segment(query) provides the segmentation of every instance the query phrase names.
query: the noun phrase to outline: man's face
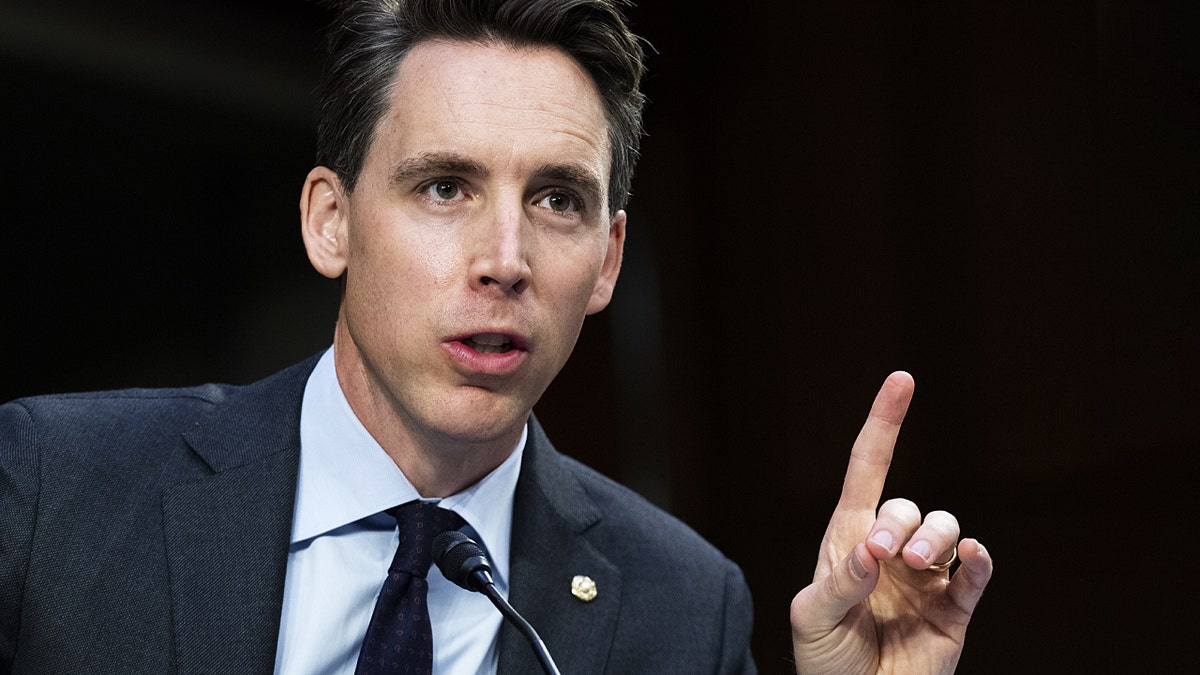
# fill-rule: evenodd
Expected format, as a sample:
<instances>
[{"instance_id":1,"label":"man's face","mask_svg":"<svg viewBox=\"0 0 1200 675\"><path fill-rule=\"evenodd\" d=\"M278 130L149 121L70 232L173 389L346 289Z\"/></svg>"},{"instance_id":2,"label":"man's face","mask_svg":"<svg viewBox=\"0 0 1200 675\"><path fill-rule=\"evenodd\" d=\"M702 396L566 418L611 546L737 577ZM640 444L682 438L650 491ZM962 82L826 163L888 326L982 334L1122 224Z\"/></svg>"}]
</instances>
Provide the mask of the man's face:
<instances>
[{"instance_id":1,"label":"man's face","mask_svg":"<svg viewBox=\"0 0 1200 675\"><path fill-rule=\"evenodd\" d=\"M346 275L337 339L339 378L356 412L403 426L405 433L461 443L514 442L531 409L572 352L585 316L606 307L619 269L624 237L624 213L609 214L606 200L610 155L603 107L591 79L569 56L549 48L524 49L430 40L414 47L400 64L386 115L382 118L353 193L346 196L330 173L311 173L304 197L328 187L334 207L317 215L325 223L316 244L307 241L314 264L328 276Z\"/></svg>"}]
</instances>

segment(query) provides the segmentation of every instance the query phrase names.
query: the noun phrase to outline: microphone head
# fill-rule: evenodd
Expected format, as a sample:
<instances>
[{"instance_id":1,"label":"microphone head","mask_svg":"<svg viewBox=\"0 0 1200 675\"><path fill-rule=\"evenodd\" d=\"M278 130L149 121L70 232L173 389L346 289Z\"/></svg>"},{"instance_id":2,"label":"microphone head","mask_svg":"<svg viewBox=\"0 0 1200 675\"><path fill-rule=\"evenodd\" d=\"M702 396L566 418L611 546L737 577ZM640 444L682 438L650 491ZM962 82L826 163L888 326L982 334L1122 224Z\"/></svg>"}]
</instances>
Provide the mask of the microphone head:
<instances>
[{"instance_id":1,"label":"microphone head","mask_svg":"<svg viewBox=\"0 0 1200 675\"><path fill-rule=\"evenodd\" d=\"M469 591L481 591L484 585L491 582L490 565L481 547L467 535L457 530L449 530L438 535L434 540L432 546L433 560L441 572L448 580Z\"/></svg>"}]
</instances>

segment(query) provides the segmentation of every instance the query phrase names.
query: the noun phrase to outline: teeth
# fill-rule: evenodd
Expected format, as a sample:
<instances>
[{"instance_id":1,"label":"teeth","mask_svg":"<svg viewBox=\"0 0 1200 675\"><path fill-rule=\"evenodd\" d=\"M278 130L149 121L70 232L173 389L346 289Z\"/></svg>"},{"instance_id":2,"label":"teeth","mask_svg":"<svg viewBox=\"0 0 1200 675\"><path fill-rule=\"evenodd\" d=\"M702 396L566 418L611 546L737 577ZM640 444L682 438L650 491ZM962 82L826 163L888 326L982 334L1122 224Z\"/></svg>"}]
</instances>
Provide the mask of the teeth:
<instances>
[{"instance_id":1,"label":"teeth","mask_svg":"<svg viewBox=\"0 0 1200 675\"><path fill-rule=\"evenodd\" d=\"M480 345L475 347L476 351L484 354L503 353L511 350L512 349L511 345L496 346L488 345Z\"/></svg>"},{"instance_id":2,"label":"teeth","mask_svg":"<svg viewBox=\"0 0 1200 675\"><path fill-rule=\"evenodd\" d=\"M507 337L497 334L479 334L463 340L463 343L475 351L485 354L502 353L509 351L513 348Z\"/></svg>"}]
</instances>

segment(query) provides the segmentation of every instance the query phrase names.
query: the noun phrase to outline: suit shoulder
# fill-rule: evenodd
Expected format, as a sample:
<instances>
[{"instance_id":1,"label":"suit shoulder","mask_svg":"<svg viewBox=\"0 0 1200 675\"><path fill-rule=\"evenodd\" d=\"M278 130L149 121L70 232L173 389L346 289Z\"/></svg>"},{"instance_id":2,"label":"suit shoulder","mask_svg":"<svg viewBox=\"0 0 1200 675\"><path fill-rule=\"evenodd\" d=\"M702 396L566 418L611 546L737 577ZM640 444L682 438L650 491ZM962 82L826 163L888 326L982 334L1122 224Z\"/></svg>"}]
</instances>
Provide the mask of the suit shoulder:
<instances>
[{"instance_id":1,"label":"suit shoulder","mask_svg":"<svg viewBox=\"0 0 1200 675\"><path fill-rule=\"evenodd\" d=\"M22 417L44 434L76 431L91 434L99 433L105 429L136 421L142 427L181 417L189 417L222 401L232 387L228 385L207 384L188 388L132 389L42 395L14 400L1 407L0 426Z\"/></svg>"},{"instance_id":2,"label":"suit shoulder","mask_svg":"<svg viewBox=\"0 0 1200 675\"><path fill-rule=\"evenodd\" d=\"M195 387L167 389L134 389L46 395L19 399L0 407L0 451L8 462L37 463L55 484L72 478L93 478L100 483L117 477L150 471L179 448L184 434L195 426L197 420L226 397L229 387L221 385L204 385Z\"/></svg>"},{"instance_id":3,"label":"suit shoulder","mask_svg":"<svg viewBox=\"0 0 1200 675\"><path fill-rule=\"evenodd\" d=\"M317 354L299 363L250 384L232 384L210 383L193 386L168 388L131 388L97 391L47 394L16 399L3 405L0 409L11 415L23 411L36 421L58 417L84 420L137 413L143 415L171 415L178 412L193 413L214 407L243 391L274 391L280 387L289 390L301 390L321 354Z\"/></svg>"},{"instance_id":4,"label":"suit shoulder","mask_svg":"<svg viewBox=\"0 0 1200 675\"><path fill-rule=\"evenodd\" d=\"M9 403L33 409L42 408L79 408L91 406L120 405L124 402L129 402L135 405L140 402L191 400L212 403L220 401L233 385L209 383L195 386L167 388L136 388L44 394L16 399Z\"/></svg>"}]
</instances>

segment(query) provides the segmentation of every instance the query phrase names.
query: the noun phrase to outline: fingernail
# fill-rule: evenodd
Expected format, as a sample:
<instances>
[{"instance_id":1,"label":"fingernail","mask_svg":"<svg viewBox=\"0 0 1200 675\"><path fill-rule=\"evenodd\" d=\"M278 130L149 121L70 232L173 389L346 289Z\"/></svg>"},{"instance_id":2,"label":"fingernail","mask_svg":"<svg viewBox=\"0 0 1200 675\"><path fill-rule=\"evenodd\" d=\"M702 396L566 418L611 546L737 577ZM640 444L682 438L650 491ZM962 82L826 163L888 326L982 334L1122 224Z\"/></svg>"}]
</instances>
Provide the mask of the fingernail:
<instances>
[{"instance_id":1,"label":"fingernail","mask_svg":"<svg viewBox=\"0 0 1200 675\"><path fill-rule=\"evenodd\" d=\"M887 530L881 530L872 535L871 541L891 552L894 541L892 535Z\"/></svg>"},{"instance_id":2,"label":"fingernail","mask_svg":"<svg viewBox=\"0 0 1200 675\"><path fill-rule=\"evenodd\" d=\"M931 544L927 541L921 540L912 544L909 550L926 562L931 562L932 550Z\"/></svg>"},{"instance_id":3,"label":"fingernail","mask_svg":"<svg viewBox=\"0 0 1200 675\"><path fill-rule=\"evenodd\" d=\"M867 570L855 552L851 552L849 559L850 567L850 571L853 577L857 580L861 580L867 577Z\"/></svg>"}]
</instances>

